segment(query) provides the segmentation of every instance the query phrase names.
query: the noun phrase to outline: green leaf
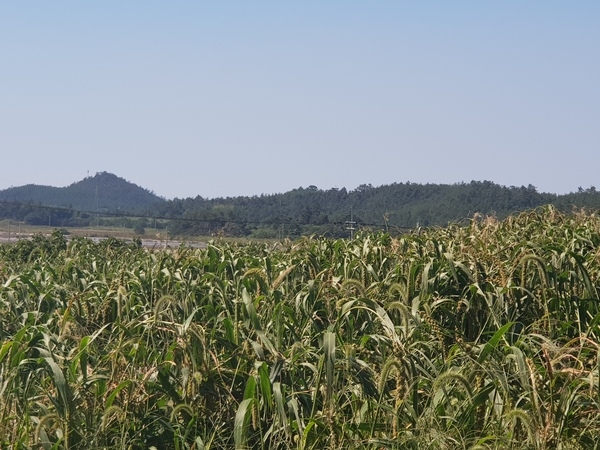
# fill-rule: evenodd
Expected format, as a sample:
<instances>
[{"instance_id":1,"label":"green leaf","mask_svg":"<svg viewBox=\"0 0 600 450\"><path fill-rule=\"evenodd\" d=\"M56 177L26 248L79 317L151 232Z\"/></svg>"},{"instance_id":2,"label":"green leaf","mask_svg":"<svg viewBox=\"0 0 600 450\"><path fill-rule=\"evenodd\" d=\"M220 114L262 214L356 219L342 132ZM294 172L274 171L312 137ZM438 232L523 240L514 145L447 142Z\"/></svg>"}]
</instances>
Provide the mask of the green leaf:
<instances>
[{"instance_id":1,"label":"green leaf","mask_svg":"<svg viewBox=\"0 0 600 450\"><path fill-rule=\"evenodd\" d=\"M280 382L275 382L273 385L273 394L275 401L277 409L278 414L286 435L289 439L290 435L289 426L289 421L285 409L283 400L283 396Z\"/></svg>"},{"instance_id":2,"label":"green leaf","mask_svg":"<svg viewBox=\"0 0 600 450\"><path fill-rule=\"evenodd\" d=\"M271 384L269 376L267 364L264 362L260 363L256 362L259 378L261 393L263 400L263 405L268 409L266 410L271 410L272 406L272 395Z\"/></svg>"},{"instance_id":3,"label":"green leaf","mask_svg":"<svg viewBox=\"0 0 600 450\"><path fill-rule=\"evenodd\" d=\"M497 346L499 342L504 336L508 330L514 326L515 322L509 322L501 327L485 345L478 357L478 363L483 363L490 354Z\"/></svg>"},{"instance_id":4,"label":"green leaf","mask_svg":"<svg viewBox=\"0 0 600 450\"><path fill-rule=\"evenodd\" d=\"M66 379L63 372L55 361L50 357L43 358L50 368L52 373L52 378L61 399L63 408L64 408L63 413L67 413L70 409L70 401L68 387Z\"/></svg>"},{"instance_id":5,"label":"green leaf","mask_svg":"<svg viewBox=\"0 0 600 450\"><path fill-rule=\"evenodd\" d=\"M256 380L253 376L249 376L247 381L244 393L244 399L251 399L255 398L256 390Z\"/></svg>"},{"instance_id":6,"label":"green leaf","mask_svg":"<svg viewBox=\"0 0 600 450\"><path fill-rule=\"evenodd\" d=\"M106 409L111 407L116 397L120 391L129 386L132 384L132 380L126 380L122 382L111 392L106 401Z\"/></svg>"},{"instance_id":7,"label":"green leaf","mask_svg":"<svg viewBox=\"0 0 600 450\"><path fill-rule=\"evenodd\" d=\"M336 339L334 332L327 331L324 335L323 346L326 370L326 385L327 401L331 407L332 406L334 381L335 359Z\"/></svg>"},{"instance_id":8,"label":"green leaf","mask_svg":"<svg viewBox=\"0 0 600 450\"><path fill-rule=\"evenodd\" d=\"M252 408L254 405L255 399L251 398L247 398L242 401L239 406L234 421L234 442L236 450L245 450L246 446L245 444L247 440L248 425Z\"/></svg>"},{"instance_id":9,"label":"green leaf","mask_svg":"<svg viewBox=\"0 0 600 450\"><path fill-rule=\"evenodd\" d=\"M12 341L8 341L4 343L0 349L0 363L2 363L2 362L8 353L11 348L13 344L13 342Z\"/></svg>"}]
</instances>

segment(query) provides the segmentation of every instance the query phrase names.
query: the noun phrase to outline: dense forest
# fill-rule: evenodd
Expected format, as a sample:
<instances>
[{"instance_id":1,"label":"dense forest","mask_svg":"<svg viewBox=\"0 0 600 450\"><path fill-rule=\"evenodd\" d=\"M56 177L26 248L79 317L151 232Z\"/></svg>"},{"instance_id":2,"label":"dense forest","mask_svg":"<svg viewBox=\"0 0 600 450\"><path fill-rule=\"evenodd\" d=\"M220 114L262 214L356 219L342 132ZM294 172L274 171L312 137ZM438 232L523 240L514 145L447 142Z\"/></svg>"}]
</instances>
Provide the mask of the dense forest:
<instances>
[{"instance_id":1,"label":"dense forest","mask_svg":"<svg viewBox=\"0 0 600 450\"><path fill-rule=\"evenodd\" d=\"M321 190L314 186L300 188L281 194L242 197L207 199L200 197L168 201L156 206L154 210L159 216L181 218L171 224L171 228L176 234L204 235L218 232L237 235L255 235L263 237L292 236L303 234L320 234L338 237L348 235L349 221L356 222L355 227L368 227L390 231L421 226L442 226L471 217L475 214L493 215L501 219L513 213L551 204L563 211L570 211L575 207L600 208L600 196L593 187L566 195L539 193L534 186L520 187L504 187L488 181L473 181L451 185L431 184L399 183L377 187L362 185L351 191L344 189Z\"/></svg>"},{"instance_id":2,"label":"dense forest","mask_svg":"<svg viewBox=\"0 0 600 450\"><path fill-rule=\"evenodd\" d=\"M113 224L133 228L141 234L150 226L168 227L170 235L214 235L247 236L259 238L294 237L309 234L343 237L349 234L349 228L373 228L393 232L420 226L443 226L469 218L475 214L492 215L501 219L513 213L551 204L561 211L570 211L574 208L600 209L600 193L593 187L562 195L538 192L534 186L506 187L487 181L473 181L469 183L435 184L397 183L375 187L366 183L353 190L337 189L322 190L315 186L303 187L284 193L210 199L199 196L193 198L166 200L155 195L151 192L105 171L64 188L55 188L31 185L0 191L0 219L8 219L35 225L50 225L56 227L64 227Z\"/></svg>"}]
</instances>

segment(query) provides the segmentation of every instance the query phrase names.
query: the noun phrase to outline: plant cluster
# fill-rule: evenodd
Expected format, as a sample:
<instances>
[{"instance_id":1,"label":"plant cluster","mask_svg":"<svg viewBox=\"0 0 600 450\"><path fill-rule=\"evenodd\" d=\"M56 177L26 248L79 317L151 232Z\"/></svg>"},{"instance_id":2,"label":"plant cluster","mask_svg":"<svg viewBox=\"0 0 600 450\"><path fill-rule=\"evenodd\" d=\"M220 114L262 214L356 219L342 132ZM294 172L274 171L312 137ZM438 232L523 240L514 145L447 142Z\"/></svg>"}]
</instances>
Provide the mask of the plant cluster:
<instances>
[{"instance_id":1,"label":"plant cluster","mask_svg":"<svg viewBox=\"0 0 600 450\"><path fill-rule=\"evenodd\" d=\"M476 217L466 226L417 230L394 239L385 234L362 234L352 241L309 238L282 244L211 243L204 249L148 250L113 239L96 244L86 239L41 238L16 252L14 245L0 248L0 448L89 449L97 448L224 449L453 449L457 448L516 449L595 448L600 435L600 308L598 296L600 264L600 218L585 214L564 215L549 207L502 220Z\"/></svg>"}]
</instances>

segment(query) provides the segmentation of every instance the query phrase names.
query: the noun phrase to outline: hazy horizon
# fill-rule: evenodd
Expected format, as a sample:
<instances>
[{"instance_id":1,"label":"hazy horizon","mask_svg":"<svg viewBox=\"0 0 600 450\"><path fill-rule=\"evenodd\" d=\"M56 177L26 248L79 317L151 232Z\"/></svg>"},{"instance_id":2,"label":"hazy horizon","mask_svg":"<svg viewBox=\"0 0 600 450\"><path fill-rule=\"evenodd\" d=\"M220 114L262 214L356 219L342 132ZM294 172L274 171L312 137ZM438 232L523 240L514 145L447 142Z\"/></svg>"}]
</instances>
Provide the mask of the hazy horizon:
<instances>
[{"instance_id":1,"label":"hazy horizon","mask_svg":"<svg viewBox=\"0 0 600 450\"><path fill-rule=\"evenodd\" d=\"M407 183L419 185L450 185L469 184L472 182L490 182L506 188L528 188L530 185L514 185L508 186L497 183L492 180L464 180L451 183L420 183L408 180L404 181L380 184L364 183L352 187L342 186L336 186L326 187L311 185L302 185L291 188L286 191L263 192L259 193L240 194L239 197L249 197L265 195L274 195L283 194L296 189L305 189L315 187L320 190L325 191L333 189L345 189L349 192L353 191L363 185L371 185L372 188L376 188L396 184L407 184ZM153 194L166 200L193 198L200 196L207 199L223 198L227 196L208 197L198 194L186 197L166 197L155 191L149 186L145 186L114 173L104 171L87 175L82 179L74 181L63 186L45 185L40 185L36 183L28 183L24 185L14 186L10 186L6 188L0 188L0 192L7 189L17 188L29 185L35 185L43 187L60 188L66 188L87 178L91 178L102 173L109 173L137 186L153 193ZM578 186L578 188L563 194L573 193L577 192L579 188L587 189L596 186L591 185L589 186ZM542 191L535 186L537 193L562 195L554 192ZM229 196L230 197L238 197L236 196Z\"/></svg>"},{"instance_id":2,"label":"hazy horizon","mask_svg":"<svg viewBox=\"0 0 600 450\"><path fill-rule=\"evenodd\" d=\"M63 187L99 172L107 171L167 198L247 196L278 193L312 185L325 189L398 183L445 184L488 180L503 186L535 185L539 192L562 194L600 184L596 174L600 159L600 26L600 3L592 1L569 3L550 1L484 3L475 1L414 3L378 0L371 2L309 1L293 4L268 1L207 3L188 1L177 2L16 2L0 4L0 52L5 70L0 71L0 143L3 166L0 189L29 184Z\"/></svg>"}]
</instances>

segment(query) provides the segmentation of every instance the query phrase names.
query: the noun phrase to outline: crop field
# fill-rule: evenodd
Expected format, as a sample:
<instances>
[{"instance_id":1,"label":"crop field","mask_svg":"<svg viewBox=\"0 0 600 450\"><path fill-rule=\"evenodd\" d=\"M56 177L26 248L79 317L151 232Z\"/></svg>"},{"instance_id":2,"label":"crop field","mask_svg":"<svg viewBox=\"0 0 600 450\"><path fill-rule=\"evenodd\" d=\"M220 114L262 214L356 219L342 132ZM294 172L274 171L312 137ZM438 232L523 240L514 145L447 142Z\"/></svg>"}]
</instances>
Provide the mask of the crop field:
<instances>
[{"instance_id":1,"label":"crop field","mask_svg":"<svg viewBox=\"0 0 600 450\"><path fill-rule=\"evenodd\" d=\"M212 242L205 249L179 248L151 250L111 238L98 244L81 237L67 242L60 233L0 247L0 449L374 449L588 449L600 446L600 217L586 213L561 214L549 206L500 221L479 217L459 226L420 230L395 238L382 234L359 234L353 241L310 238L281 243L252 243Z\"/></svg>"}]
</instances>

